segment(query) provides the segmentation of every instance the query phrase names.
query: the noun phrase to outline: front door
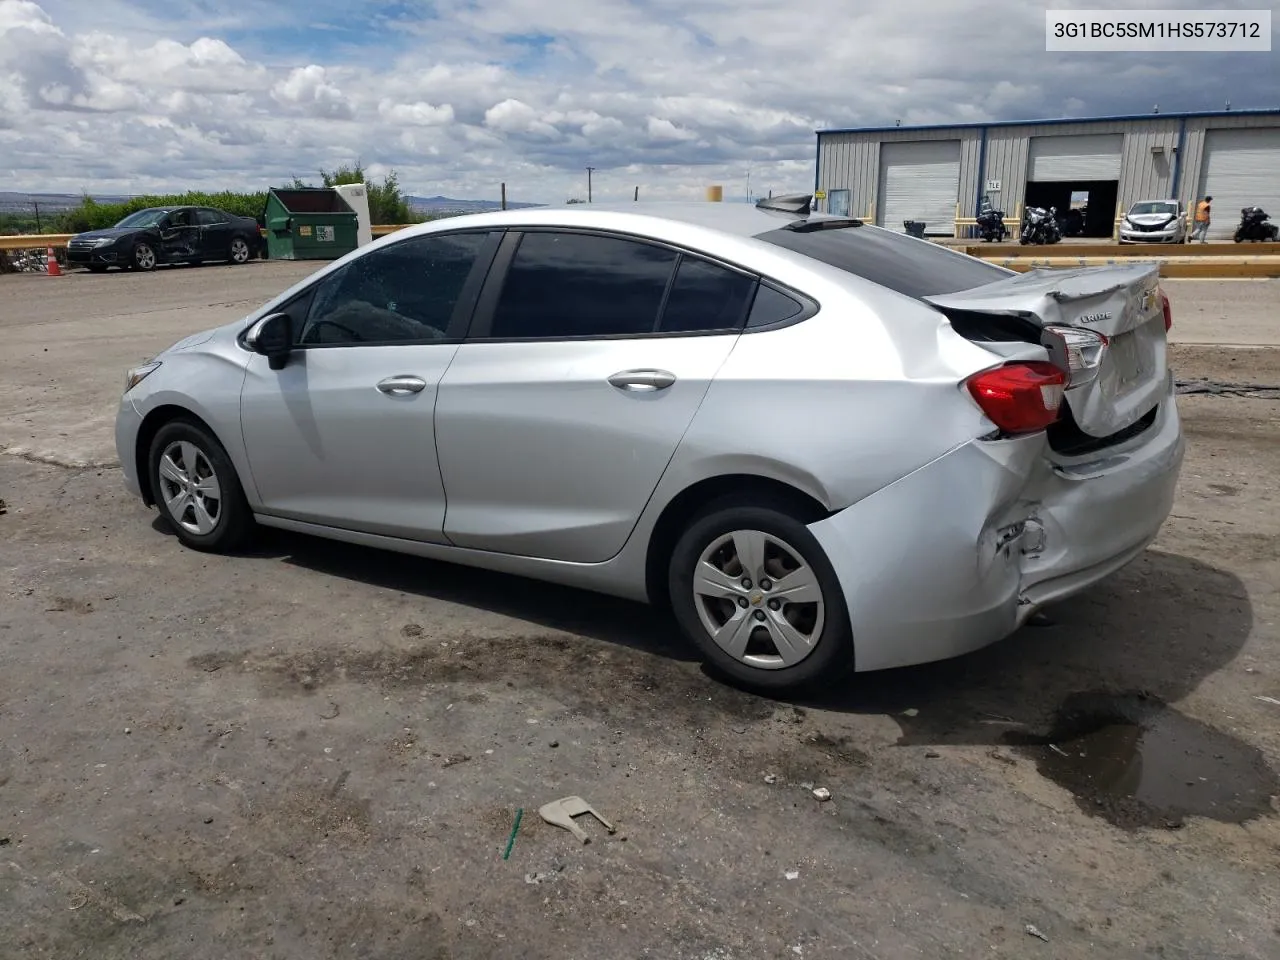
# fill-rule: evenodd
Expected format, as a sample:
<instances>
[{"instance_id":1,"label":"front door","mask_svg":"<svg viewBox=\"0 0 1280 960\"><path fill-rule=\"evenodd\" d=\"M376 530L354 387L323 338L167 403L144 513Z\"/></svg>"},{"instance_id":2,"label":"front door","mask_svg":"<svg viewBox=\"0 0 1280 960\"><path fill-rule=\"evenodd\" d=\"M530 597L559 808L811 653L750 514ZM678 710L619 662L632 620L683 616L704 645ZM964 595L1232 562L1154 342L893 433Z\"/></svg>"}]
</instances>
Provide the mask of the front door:
<instances>
[{"instance_id":1,"label":"front door","mask_svg":"<svg viewBox=\"0 0 1280 960\"><path fill-rule=\"evenodd\" d=\"M168 213L160 226L160 235L161 255L166 262L181 262L200 259L200 229L195 220L194 210L190 208L181 208Z\"/></svg>"},{"instance_id":2,"label":"front door","mask_svg":"<svg viewBox=\"0 0 1280 960\"><path fill-rule=\"evenodd\" d=\"M439 381L453 358L498 237L479 231L410 238L360 257L320 281L294 319L298 347L282 370L271 370L265 357L254 355L248 366L241 402L242 432L262 511L280 517L391 536L441 542L445 503L432 426Z\"/></svg>"},{"instance_id":3,"label":"front door","mask_svg":"<svg viewBox=\"0 0 1280 960\"><path fill-rule=\"evenodd\" d=\"M532 230L505 241L516 248L505 278L494 277L486 288L470 339L461 346L441 384L436 417L437 443L448 502L444 531L454 545L504 553L586 563L607 561L623 547L718 371L737 339L756 284L753 277L665 247L607 235Z\"/></svg>"}]
</instances>

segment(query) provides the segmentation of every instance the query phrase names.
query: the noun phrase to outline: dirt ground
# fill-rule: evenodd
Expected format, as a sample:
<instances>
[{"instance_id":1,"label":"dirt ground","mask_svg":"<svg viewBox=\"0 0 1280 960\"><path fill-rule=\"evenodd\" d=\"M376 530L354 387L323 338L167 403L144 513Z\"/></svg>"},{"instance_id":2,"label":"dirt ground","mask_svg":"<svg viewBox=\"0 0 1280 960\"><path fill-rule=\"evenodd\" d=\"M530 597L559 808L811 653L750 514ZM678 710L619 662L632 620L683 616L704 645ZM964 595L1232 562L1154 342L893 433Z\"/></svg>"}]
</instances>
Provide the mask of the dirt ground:
<instances>
[{"instance_id":1,"label":"dirt ground","mask_svg":"<svg viewBox=\"0 0 1280 960\"><path fill-rule=\"evenodd\" d=\"M0 957L111 960L577 958L1174 958L1280 957L1280 509L1280 393L1192 394L1180 399L1190 445L1176 506L1156 545L1117 576L997 646L950 663L863 676L818 702L775 702L738 692L703 674L666 620L642 607L542 584L269 531L245 557L204 556L184 549L122 488L108 434L123 367L188 332L238 315L308 271L306 265L267 263L118 277L0 278L0 499ZM1175 309L1208 333L1172 348L1178 379L1280 386L1280 349L1205 346L1249 310L1254 330L1280 314L1280 283L1172 285ZM1081 777L1072 729L1090 698L1163 718L1129 743L1144 759L1126 765L1130 799L1118 802L1104 773ZM539 820L540 804L579 794L617 827L588 824L590 845ZM508 859L503 856L518 809L524 812Z\"/></svg>"}]
</instances>

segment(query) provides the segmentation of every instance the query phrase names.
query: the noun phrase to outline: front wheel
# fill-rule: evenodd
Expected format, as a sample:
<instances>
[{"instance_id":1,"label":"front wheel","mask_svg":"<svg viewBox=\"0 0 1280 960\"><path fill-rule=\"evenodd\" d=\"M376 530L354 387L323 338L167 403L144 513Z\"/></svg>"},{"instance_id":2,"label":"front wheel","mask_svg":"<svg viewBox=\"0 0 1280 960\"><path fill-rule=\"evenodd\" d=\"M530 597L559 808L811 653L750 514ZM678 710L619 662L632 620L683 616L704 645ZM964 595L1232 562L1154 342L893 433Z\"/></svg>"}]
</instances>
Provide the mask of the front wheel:
<instances>
[{"instance_id":1,"label":"front wheel","mask_svg":"<svg viewBox=\"0 0 1280 960\"><path fill-rule=\"evenodd\" d=\"M157 263L157 258L154 250L147 242L140 242L134 246L131 263L134 268L141 271L148 272L154 270Z\"/></svg>"},{"instance_id":2,"label":"front wheel","mask_svg":"<svg viewBox=\"0 0 1280 960\"><path fill-rule=\"evenodd\" d=\"M183 544L194 549L211 552L227 552L243 544L251 533L253 520L234 466L222 445L203 426L187 420L174 420L162 426L153 439L149 452L150 475L154 498L162 514Z\"/></svg>"},{"instance_id":3,"label":"front wheel","mask_svg":"<svg viewBox=\"0 0 1280 960\"><path fill-rule=\"evenodd\" d=\"M853 643L844 596L834 569L815 537L791 509L780 504L756 505L726 501L711 507L688 527L677 543L670 560L668 584L672 609L681 627L710 667L744 686L768 693L794 692L838 680L853 667Z\"/></svg>"},{"instance_id":4,"label":"front wheel","mask_svg":"<svg viewBox=\"0 0 1280 960\"><path fill-rule=\"evenodd\" d=\"M237 237L232 240L230 251L230 259L232 263L237 265L247 263L251 256L251 251L247 242L242 237Z\"/></svg>"}]
</instances>

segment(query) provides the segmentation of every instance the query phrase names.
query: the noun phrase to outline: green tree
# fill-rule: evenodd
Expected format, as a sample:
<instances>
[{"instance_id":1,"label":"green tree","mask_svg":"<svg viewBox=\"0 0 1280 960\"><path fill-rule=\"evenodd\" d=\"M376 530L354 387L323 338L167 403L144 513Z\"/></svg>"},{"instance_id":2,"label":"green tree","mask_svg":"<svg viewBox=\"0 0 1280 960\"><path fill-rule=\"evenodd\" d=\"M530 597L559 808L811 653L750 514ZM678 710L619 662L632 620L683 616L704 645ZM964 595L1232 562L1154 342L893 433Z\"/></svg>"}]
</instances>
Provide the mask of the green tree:
<instances>
[{"instance_id":1,"label":"green tree","mask_svg":"<svg viewBox=\"0 0 1280 960\"><path fill-rule=\"evenodd\" d=\"M403 194L395 170L385 175L381 183L370 180L361 161L357 160L353 165L344 164L331 171L319 170L324 186L331 187L347 184L362 183L366 185L370 211L370 216L372 224L404 224L416 222L422 219L414 214Z\"/></svg>"}]
</instances>

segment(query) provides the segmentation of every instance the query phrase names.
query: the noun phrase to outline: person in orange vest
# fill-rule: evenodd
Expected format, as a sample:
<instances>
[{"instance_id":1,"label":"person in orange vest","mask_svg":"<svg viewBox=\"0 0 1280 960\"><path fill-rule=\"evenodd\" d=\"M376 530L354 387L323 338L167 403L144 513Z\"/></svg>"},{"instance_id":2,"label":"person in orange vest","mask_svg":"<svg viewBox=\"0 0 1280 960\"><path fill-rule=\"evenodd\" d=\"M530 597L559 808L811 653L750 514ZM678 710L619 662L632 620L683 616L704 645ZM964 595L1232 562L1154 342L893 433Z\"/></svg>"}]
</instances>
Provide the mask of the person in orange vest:
<instances>
[{"instance_id":1,"label":"person in orange vest","mask_svg":"<svg viewBox=\"0 0 1280 960\"><path fill-rule=\"evenodd\" d=\"M1195 221L1195 226L1192 237L1193 241L1198 238L1202 243L1207 241L1207 232L1210 225L1212 196L1206 196L1197 205L1194 217Z\"/></svg>"}]
</instances>

